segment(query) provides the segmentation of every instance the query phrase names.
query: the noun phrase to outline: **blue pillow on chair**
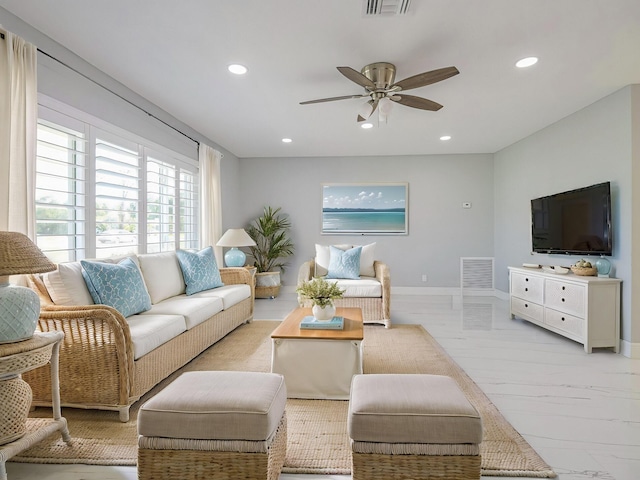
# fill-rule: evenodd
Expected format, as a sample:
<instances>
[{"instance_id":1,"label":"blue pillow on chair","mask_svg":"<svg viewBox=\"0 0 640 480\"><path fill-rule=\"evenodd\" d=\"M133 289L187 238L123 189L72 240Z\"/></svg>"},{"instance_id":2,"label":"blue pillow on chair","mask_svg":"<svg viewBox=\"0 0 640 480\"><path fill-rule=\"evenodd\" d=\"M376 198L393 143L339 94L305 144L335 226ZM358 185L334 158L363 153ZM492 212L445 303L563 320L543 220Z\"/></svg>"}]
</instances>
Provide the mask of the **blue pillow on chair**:
<instances>
[{"instance_id":1,"label":"blue pillow on chair","mask_svg":"<svg viewBox=\"0 0 640 480\"><path fill-rule=\"evenodd\" d=\"M125 317L126 317L151 309L151 302L141 274L139 268L131 258L126 258L117 264L81 260L83 278L95 303L107 305L116 309Z\"/></svg>"},{"instance_id":2,"label":"blue pillow on chair","mask_svg":"<svg viewBox=\"0 0 640 480\"><path fill-rule=\"evenodd\" d=\"M360 260L362 248L361 246L356 247L345 251L330 245L330 255L327 278L340 279L360 279Z\"/></svg>"},{"instance_id":3,"label":"blue pillow on chair","mask_svg":"<svg viewBox=\"0 0 640 480\"><path fill-rule=\"evenodd\" d=\"M191 295L201 291L215 288L223 286L219 269L213 252L213 248L210 246L196 253L181 250L177 250L176 254L182 271L186 286L186 295Z\"/></svg>"}]
</instances>

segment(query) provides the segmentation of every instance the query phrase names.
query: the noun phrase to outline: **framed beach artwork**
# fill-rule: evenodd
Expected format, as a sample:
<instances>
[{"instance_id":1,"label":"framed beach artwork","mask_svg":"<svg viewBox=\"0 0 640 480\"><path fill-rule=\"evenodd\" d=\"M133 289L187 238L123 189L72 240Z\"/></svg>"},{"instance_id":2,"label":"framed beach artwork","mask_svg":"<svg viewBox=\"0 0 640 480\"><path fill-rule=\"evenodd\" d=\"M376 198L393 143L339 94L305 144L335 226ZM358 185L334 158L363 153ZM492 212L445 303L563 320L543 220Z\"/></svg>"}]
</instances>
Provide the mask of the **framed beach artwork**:
<instances>
[{"instance_id":1,"label":"framed beach artwork","mask_svg":"<svg viewBox=\"0 0 640 480\"><path fill-rule=\"evenodd\" d=\"M408 183L364 183L362 184L322 184L322 234L381 234L404 235L408 234Z\"/></svg>"}]
</instances>

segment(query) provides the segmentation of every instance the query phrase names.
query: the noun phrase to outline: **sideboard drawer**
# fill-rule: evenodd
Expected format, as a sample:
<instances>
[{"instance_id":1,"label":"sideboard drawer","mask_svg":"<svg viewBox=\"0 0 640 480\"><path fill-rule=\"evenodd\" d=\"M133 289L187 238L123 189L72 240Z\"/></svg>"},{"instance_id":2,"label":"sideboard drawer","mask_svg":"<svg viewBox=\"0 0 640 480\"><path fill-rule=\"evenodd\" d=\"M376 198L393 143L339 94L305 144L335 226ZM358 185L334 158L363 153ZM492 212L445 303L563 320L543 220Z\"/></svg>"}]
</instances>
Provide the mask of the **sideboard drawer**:
<instances>
[{"instance_id":1,"label":"sideboard drawer","mask_svg":"<svg viewBox=\"0 0 640 480\"><path fill-rule=\"evenodd\" d=\"M544 318L544 310L543 306L532 302L527 300L522 299L515 297L511 297L511 313L515 315L520 315L532 318L542 323Z\"/></svg>"},{"instance_id":2,"label":"sideboard drawer","mask_svg":"<svg viewBox=\"0 0 640 480\"><path fill-rule=\"evenodd\" d=\"M544 320L545 324L578 336L582 338L585 320L581 318L548 308L545 308L545 316Z\"/></svg>"},{"instance_id":3,"label":"sideboard drawer","mask_svg":"<svg viewBox=\"0 0 640 480\"><path fill-rule=\"evenodd\" d=\"M582 285L578 285L571 283L547 279L545 289L545 305L551 308L555 309L581 317L585 316L585 309L586 287Z\"/></svg>"},{"instance_id":4,"label":"sideboard drawer","mask_svg":"<svg viewBox=\"0 0 640 480\"><path fill-rule=\"evenodd\" d=\"M511 273L511 294L517 297L525 299L542 305L544 296L544 278L537 276L533 276L516 273Z\"/></svg>"}]
</instances>

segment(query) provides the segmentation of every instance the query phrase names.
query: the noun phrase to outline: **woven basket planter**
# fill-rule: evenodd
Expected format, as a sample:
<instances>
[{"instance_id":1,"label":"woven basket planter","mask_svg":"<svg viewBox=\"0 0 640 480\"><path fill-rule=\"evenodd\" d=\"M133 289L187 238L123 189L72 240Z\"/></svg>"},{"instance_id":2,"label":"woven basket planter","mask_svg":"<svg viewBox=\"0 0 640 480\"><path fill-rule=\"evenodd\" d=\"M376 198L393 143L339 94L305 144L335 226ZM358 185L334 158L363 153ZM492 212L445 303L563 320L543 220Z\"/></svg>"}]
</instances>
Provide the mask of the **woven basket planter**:
<instances>
[{"instance_id":1,"label":"woven basket planter","mask_svg":"<svg viewBox=\"0 0 640 480\"><path fill-rule=\"evenodd\" d=\"M274 298L278 296L280 289L280 272L263 272L254 274L256 283L255 290L255 298Z\"/></svg>"}]
</instances>

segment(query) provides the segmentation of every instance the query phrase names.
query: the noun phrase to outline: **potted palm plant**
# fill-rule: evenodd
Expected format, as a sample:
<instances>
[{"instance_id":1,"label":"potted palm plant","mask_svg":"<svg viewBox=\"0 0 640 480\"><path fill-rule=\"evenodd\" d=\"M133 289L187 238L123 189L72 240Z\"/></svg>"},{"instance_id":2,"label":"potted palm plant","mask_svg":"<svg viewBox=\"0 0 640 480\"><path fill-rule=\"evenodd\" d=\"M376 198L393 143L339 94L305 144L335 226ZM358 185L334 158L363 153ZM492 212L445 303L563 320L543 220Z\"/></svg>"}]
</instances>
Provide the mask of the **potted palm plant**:
<instances>
[{"instance_id":1,"label":"potted palm plant","mask_svg":"<svg viewBox=\"0 0 640 480\"><path fill-rule=\"evenodd\" d=\"M336 310L333 301L343 297L344 291L334 282L328 281L322 277L316 277L299 285L296 291L301 298L309 300L312 305L312 312L315 319L322 321L329 321L334 317Z\"/></svg>"},{"instance_id":2,"label":"potted palm plant","mask_svg":"<svg viewBox=\"0 0 640 480\"><path fill-rule=\"evenodd\" d=\"M250 247L250 253L254 260L253 264L256 269L256 283L255 294L256 298L275 298L279 293L281 283L280 278L280 273L285 271L287 264L283 259L293 255L294 247L289 235L291 224L289 218L281 213L281 208L274 208L265 205L262 215L253 221L246 229L250 237L255 241L256 245Z\"/></svg>"}]
</instances>

